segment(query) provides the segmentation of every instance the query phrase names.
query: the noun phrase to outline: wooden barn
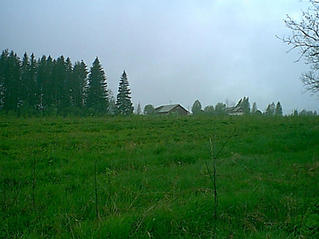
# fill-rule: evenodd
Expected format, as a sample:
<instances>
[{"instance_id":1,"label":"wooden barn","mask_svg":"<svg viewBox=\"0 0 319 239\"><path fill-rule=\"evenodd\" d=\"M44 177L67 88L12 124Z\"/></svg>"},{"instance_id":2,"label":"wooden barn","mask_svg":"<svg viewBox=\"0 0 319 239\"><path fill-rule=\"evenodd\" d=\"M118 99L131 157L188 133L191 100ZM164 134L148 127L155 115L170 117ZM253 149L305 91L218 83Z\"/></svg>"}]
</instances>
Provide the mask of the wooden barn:
<instances>
[{"instance_id":1,"label":"wooden barn","mask_svg":"<svg viewBox=\"0 0 319 239\"><path fill-rule=\"evenodd\" d=\"M178 115L188 115L189 113L186 109L179 104L175 104L171 105L166 105L160 106L156 108L155 109L155 114L162 115L171 115L169 114Z\"/></svg>"}]
</instances>

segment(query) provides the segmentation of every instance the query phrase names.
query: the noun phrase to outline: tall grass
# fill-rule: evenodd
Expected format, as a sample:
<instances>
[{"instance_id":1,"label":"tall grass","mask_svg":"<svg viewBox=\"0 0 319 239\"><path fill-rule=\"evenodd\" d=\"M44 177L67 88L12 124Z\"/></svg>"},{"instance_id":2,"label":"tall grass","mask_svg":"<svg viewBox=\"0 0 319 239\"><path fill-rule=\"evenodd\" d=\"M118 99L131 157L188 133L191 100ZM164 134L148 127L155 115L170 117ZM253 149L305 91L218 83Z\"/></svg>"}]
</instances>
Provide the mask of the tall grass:
<instances>
[{"instance_id":1,"label":"tall grass","mask_svg":"<svg viewBox=\"0 0 319 239\"><path fill-rule=\"evenodd\" d=\"M317 238L319 229L318 211L319 199L319 120L315 117L296 118L228 117L213 118L205 117L185 117L79 118L47 118L21 119L2 117L0 121L0 183L1 187L0 238L192 238L242 238ZM219 152L217 161L211 160L210 135L215 135L213 152ZM218 208L216 221L213 199L214 187L218 193ZM216 167L215 188L207 170Z\"/></svg>"}]
</instances>

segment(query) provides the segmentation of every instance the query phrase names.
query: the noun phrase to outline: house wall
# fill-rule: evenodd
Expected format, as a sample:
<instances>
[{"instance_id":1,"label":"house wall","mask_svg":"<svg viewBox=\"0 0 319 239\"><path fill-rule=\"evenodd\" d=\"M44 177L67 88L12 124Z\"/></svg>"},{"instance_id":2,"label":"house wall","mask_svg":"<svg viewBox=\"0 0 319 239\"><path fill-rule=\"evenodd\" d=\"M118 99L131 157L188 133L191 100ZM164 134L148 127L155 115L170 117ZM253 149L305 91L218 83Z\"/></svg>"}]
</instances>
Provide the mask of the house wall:
<instances>
[{"instance_id":1,"label":"house wall","mask_svg":"<svg viewBox=\"0 0 319 239\"><path fill-rule=\"evenodd\" d=\"M172 110L169 112L174 114L175 113L179 115L186 115L189 113L183 109L183 108L179 106L177 107L176 107Z\"/></svg>"}]
</instances>

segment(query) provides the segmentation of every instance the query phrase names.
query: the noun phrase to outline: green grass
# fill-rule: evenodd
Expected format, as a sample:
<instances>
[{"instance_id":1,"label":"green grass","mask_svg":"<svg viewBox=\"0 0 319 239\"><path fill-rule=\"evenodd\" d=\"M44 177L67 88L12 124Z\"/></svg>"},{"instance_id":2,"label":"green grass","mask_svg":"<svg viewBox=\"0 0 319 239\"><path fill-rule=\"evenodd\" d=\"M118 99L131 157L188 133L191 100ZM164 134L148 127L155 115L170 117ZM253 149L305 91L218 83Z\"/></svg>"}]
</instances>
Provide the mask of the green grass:
<instances>
[{"instance_id":1,"label":"green grass","mask_svg":"<svg viewBox=\"0 0 319 239\"><path fill-rule=\"evenodd\" d=\"M212 238L216 229L216 238L319 238L319 117L272 118L260 117L222 117L218 118L200 117L168 118L164 117L100 118L44 118L20 119L1 116L0 124L0 238ZM205 162L211 166L209 138L214 135L216 150L220 149L230 135L232 136L217 161L218 219L214 220L213 190ZM94 166L96 160L99 219L95 214Z\"/></svg>"}]
</instances>

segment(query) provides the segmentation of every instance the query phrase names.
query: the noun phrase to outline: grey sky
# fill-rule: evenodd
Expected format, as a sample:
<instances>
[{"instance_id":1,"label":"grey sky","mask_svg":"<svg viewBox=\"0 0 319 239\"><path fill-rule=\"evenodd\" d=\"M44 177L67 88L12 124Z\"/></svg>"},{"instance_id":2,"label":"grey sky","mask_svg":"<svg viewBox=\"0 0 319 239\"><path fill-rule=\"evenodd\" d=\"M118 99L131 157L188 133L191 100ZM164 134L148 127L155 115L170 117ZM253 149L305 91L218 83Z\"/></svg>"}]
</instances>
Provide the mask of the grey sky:
<instances>
[{"instance_id":1,"label":"grey sky","mask_svg":"<svg viewBox=\"0 0 319 239\"><path fill-rule=\"evenodd\" d=\"M302 72L307 71L307 67L302 62L294 63L298 56L297 52L287 53L288 47L278 40L275 35L284 36L290 34L282 22L286 14L297 17L306 4L298 0L171 0L53 0L0 0L0 50L8 49L13 50L21 56L26 51L37 56L50 55L55 58L63 54L75 61L83 59L90 67L95 57L99 57L107 75L109 88L116 94L119 80L123 69L127 71L134 103L157 105L171 103L180 103L189 109L195 100L199 99L203 106L215 104L227 100L234 102L244 96L249 96L251 104L256 100L258 108L264 111L268 103L280 101L286 113L290 113L293 108L315 110L319 111L319 97L307 94L299 78Z\"/></svg>"}]
</instances>

